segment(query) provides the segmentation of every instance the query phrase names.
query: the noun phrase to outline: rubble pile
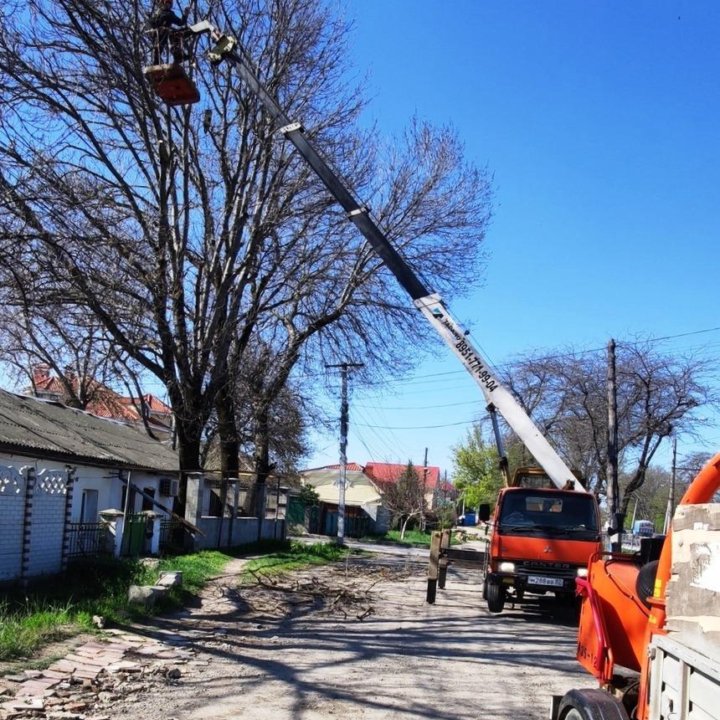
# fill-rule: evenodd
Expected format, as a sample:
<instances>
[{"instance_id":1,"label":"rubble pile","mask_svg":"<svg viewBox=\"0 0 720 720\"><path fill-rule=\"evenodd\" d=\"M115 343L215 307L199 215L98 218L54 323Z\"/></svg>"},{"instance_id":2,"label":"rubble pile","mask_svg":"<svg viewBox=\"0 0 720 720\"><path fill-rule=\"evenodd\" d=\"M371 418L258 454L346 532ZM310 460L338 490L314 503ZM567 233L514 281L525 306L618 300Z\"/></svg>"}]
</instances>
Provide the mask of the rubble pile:
<instances>
[{"instance_id":1,"label":"rubble pile","mask_svg":"<svg viewBox=\"0 0 720 720\"><path fill-rule=\"evenodd\" d=\"M0 691L0 720L114 720L118 715L112 710L116 704L132 702L132 696L151 691L157 684L170 684L178 682L183 676L184 665L193 661L194 653L187 648L177 647L121 632L106 631L110 635L108 641L94 641L85 644L44 670L25 670L17 675L5 676Z\"/></svg>"},{"instance_id":2,"label":"rubble pile","mask_svg":"<svg viewBox=\"0 0 720 720\"><path fill-rule=\"evenodd\" d=\"M250 582L237 583L239 571L217 578L204 589L200 605L188 607L170 616L153 618L151 627L139 627L136 633L103 627L97 639L79 646L44 670L25 670L17 674L0 677L0 720L112 720L135 717L135 708L155 692L160 695L166 686L181 686L219 658L240 656L249 648L282 647L289 639L277 631L287 619L313 613L331 615L350 622L361 621L375 613L376 586L383 582L402 581L413 574L412 566L384 565L381 560L368 563L348 561L341 564L277 575L256 574ZM106 623L95 622L100 629Z\"/></svg>"}]
</instances>

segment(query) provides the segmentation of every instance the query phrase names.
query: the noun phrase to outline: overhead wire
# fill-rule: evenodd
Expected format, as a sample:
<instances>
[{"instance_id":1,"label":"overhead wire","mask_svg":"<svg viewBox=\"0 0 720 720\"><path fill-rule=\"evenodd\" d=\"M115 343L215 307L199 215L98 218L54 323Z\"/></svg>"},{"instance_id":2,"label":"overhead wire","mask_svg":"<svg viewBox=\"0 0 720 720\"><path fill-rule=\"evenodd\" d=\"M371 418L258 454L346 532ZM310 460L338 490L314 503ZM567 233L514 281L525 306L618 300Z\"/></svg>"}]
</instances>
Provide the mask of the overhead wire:
<instances>
[{"instance_id":1,"label":"overhead wire","mask_svg":"<svg viewBox=\"0 0 720 720\"><path fill-rule=\"evenodd\" d=\"M363 428L362 430L356 425L351 432L365 449L368 454L367 459L370 460L388 462L391 455L392 449L386 443L381 434L371 428ZM374 440L370 439L369 435L373 436Z\"/></svg>"},{"instance_id":2,"label":"overhead wire","mask_svg":"<svg viewBox=\"0 0 720 720\"><path fill-rule=\"evenodd\" d=\"M356 422L352 424L356 428L364 428L368 430L377 437L377 439L384 450L382 454L385 455L388 450L392 453L394 448L400 447L402 444L398 438L391 433L388 435L387 433L383 434L376 432L382 426L378 426L369 420L363 412L357 413L362 422ZM378 408L374 408L379 412L381 412Z\"/></svg>"},{"instance_id":3,"label":"overhead wire","mask_svg":"<svg viewBox=\"0 0 720 720\"><path fill-rule=\"evenodd\" d=\"M386 430L412 430L433 429L437 429L449 427L454 427L464 425L469 425L477 422L476 418L475 419L467 420L449 423L429 425L411 426L386 426L362 424L361 427Z\"/></svg>"},{"instance_id":4,"label":"overhead wire","mask_svg":"<svg viewBox=\"0 0 720 720\"><path fill-rule=\"evenodd\" d=\"M356 423L356 426L372 431L380 438L381 436L374 431L413 431L438 429L468 425L472 425L478 422L477 417L460 421L441 423L417 425L408 425L386 424L381 421L368 422L369 418L364 413L361 419L366 422ZM357 409L361 408L377 411L381 414L385 411L406 411L429 410L453 407L467 406L480 403L469 401L457 403L448 403L437 405L409 406L379 406L375 404L367 405L360 403L353 405ZM666 336L662 338L656 338L657 341L692 336L705 332L712 332L720 328L712 328L707 330L691 332L673 336ZM465 371L461 369L459 370L427 375L426 378L443 377ZM448 387L444 386L442 390L447 391Z\"/></svg>"},{"instance_id":5,"label":"overhead wire","mask_svg":"<svg viewBox=\"0 0 720 720\"><path fill-rule=\"evenodd\" d=\"M445 370L417 375L410 378L390 379L377 391L372 387L354 387L354 394L361 397L361 402L351 404L356 420L351 423L351 431L367 453L369 458L391 462L397 461L397 453L406 443L400 441L395 432L433 430L453 427L470 426L479 421L478 417L457 421L422 424L393 424L387 421L385 412L437 410L447 408L477 405L479 410L483 405L482 400L451 403L413 405L385 405L382 401L388 399L388 386L392 393L394 386L403 397L422 393L425 397L434 392L446 393L467 388L467 384L453 382L458 376L467 374L465 368L459 367L454 370ZM666 343L670 341L680 341L720 331L720 327L713 327L669 335L661 336L625 343L632 346L641 346L648 343ZM572 351L544 356L548 359L560 359L605 351L605 346L581 351ZM685 345L685 350L707 353L720 346L719 342ZM514 361L492 366L498 375L513 366ZM706 439L706 443L713 443L713 438Z\"/></svg>"},{"instance_id":6,"label":"overhead wire","mask_svg":"<svg viewBox=\"0 0 720 720\"><path fill-rule=\"evenodd\" d=\"M713 327L671 335L661 336L635 341L623 341L624 345L639 346L648 343L661 342L715 332L720 332L720 327ZM385 382L390 385L404 383L412 384L445 376L455 376L466 372L463 367L453 370L416 375L409 380L403 378L391 379ZM583 355L606 351L606 346L570 352L557 353L550 355L542 355L544 359L553 360L573 357L577 355ZM515 362L491 363L493 367L501 370L515 366ZM475 340L475 343L482 351L487 360L489 355ZM716 345L720 348L720 340Z\"/></svg>"},{"instance_id":7,"label":"overhead wire","mask_svg":"<svg viewBox=\"0 0 720 720\"><path fill-rule=\"evenodd\" d=\"M427 405L421 406L407 406L403 407L395 406L383 406L384 410L392 411L399 410L430 410L473 405L478 405L477 399L472 401L467 401L452 403ZM370 406L366 406L360 403L361 404L355 404L355 407L360 407L367 408Z\"/></svg>"}]
</instances>

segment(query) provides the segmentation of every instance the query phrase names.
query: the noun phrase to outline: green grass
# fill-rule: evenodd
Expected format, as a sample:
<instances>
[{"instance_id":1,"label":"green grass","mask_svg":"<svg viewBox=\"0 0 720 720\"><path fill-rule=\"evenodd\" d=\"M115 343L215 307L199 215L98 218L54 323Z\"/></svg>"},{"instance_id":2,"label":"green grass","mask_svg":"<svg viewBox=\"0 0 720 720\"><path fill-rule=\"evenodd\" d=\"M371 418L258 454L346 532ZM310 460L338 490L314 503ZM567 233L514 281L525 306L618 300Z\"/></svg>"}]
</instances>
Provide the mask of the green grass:
<instances>
[{"instance_id":1,"label":"green grass","mask_svg":"<svg viewBox=\"0 0 720 720\"><path fill-rule=\"evenodd\" d=\"M410 547L430 547L430 542L432 538L432 532L423 532L420 530L405 530L405 537L401 539L399 530L389 530L383 535L375 535L361 539L364 542L388 542L400 545L407 545ZM452 543L456 542L453 536Z\"/></svg>"},{"instance_id":2,"label":"green grass","mask_svg":"<svg viewBox=\"0 0 720 720\"><path fill-rule=\"evenodd\" d=\"M402 540L400 530L390 530L383 536L374 536L362 539L363 541L376 542L388 541L394 543L416 547L429 547L431 542L432 532L423 532L419 530L407 530ZM458 541L453 534L451 537L451 544L456 544Z\"/></svg>"},{"instance_id":3,"label":"green grass","mask_svg":"<svg viewBox=\"0 0 720 720\"><path fill-rule=\"evenodd\" d=\"M91 628L91 616L81 610L75 610L71 604L64 606L29 597L25 605L4 601L0 603L0 661L21 657L27 657L40 646L72 636Z\"/></svg>"},{"instance_id":4,"label":"green grass","mask_svg":"<svg viewBox=\"0 0 720 720\"><path fill-rule=\"evenodd\" d=\"M100 559L95 561L71 566L65 576L36 583L27 591L11 590L0 594L0 661L29 657L40 648L53 642L94 630L93 615L101 615L110 623L123 624L127 621L182 606L192 596L197 594L208 580L220 574L232 558L251 554L264 553L261 557L254 557L248 560L245 573L248 578L252 572L268 575L314 565L326 564L343 558L349 551L332 543L311 545L273 541L222 552L213 550L165 559L148 564L133 560ZM174 588L151 609L129 604L127 600L129 585L152 585L162 571L180 571L184 574L182 587Z\"/></svg>"},{"instance_id":5,"label":"green grass","mask_svg":"<svg viewBox=\"0 0 720 720\"><path fill-rule=\"evenodd\" d=\"M387 538L394 542L416 546L430 546L431 538L431 533L426 533L419 530L407 530L401 540L401 530L390 530L387 534Z\"/></svg>"},{"instance_id":6,"label":"green grass","mask_svg":"<svg viewBox=\"0 0 720 720\"><path fill-rule=\"evenodd\" d=\"M346 557L350 552L348 548L341 547L334 543L318 543L311 545L295 542L285 551L273 553L272 555L251 559L243 570L246 578L259 574L266 576L338 561Z\"/></svg>"},{"instance_id":7,"label":"green grass","mask_svg":"<svg viewBox=\"0 0 720 720\"><path fill-rule=\"evenodd\" d=\"M222 572L232 556L219 551L203 551L198 553L162 560L155 571L149 571L149 580L154 581L161 571L181 571L183 581L182 586L185 591L196 594L203 586L208 579Z\"/></svg>"}]
</instances>

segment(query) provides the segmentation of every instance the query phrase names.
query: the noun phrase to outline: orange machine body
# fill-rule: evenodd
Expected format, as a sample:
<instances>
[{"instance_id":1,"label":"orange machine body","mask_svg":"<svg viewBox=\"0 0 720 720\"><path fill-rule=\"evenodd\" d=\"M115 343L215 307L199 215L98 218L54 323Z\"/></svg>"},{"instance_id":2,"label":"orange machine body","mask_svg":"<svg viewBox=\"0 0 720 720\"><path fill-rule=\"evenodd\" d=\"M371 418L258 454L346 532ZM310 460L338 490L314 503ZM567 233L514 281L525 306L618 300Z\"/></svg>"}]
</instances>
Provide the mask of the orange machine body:
<instances>
[{"instance_id":1,"label":"orange machine body","mask_svg":"<svg viewBox=\"0 0 720 720\"><path fill-rule=\"evenodd\" d=\"M594 497L577 491L543 487L509 487L503 489L499 496L494 519L488 556L486 581L500 586L504 591L511 589L520 600L526 593L541 594L551 593L571 598L575 593L575 578L585 573L589 558L600 550L599 513Z\"/></svg>"},{"instance_id":2,"label":"orange machine body","mask_svg":"<svg viewBox=\"0 0 720 720\"><path fill-rule=\"evenodd\" d=\"M190 78L183 67L179 64L169 63L167 64L153 65L144 68L143 72L150 82L154 90L162 100L171 106L194 104L199 101L200 97L196 84Z\"/></svg>"},{"instance_id":3,"label":"orange machine body","mask_svg":"<svg viewBox=\"0 0 720 720\"><path fill-rule=\"evenodd\" d=\"M651 667L651 659L647 651L655 634L665 633L665 593L672 567L672 542L670 533L664 541L658 563L653 596L647 599L649 607L639 598L636 583L640 565L638 557L628 554L597 553L589 562L587 578L578 578L577 584L582 600L577 656L580 663L607 689L614 690L615 665L640 672L637 706L632 717L636 720L649 720L649 694ZM681 500L679 504L696 504L710 502L720 487L720 454L716 454L696 477Z\"/></svg>"},{"instance_id":4,"label":"orange machine body","mask_svg":"<svg viewBox=\"0 0 720 720\"><path fill-rule=\"evenodd\" d=\"M591 560L588 567L588 577L577 581L579 593L583 598L578 635L577 660L603 684L611 682L616 664L635 671L640 670L645 649L645 636L650 610L638 599L635 588L640 566L635 558L611 553L598 553Z\"/></svg>"}]
</instances>

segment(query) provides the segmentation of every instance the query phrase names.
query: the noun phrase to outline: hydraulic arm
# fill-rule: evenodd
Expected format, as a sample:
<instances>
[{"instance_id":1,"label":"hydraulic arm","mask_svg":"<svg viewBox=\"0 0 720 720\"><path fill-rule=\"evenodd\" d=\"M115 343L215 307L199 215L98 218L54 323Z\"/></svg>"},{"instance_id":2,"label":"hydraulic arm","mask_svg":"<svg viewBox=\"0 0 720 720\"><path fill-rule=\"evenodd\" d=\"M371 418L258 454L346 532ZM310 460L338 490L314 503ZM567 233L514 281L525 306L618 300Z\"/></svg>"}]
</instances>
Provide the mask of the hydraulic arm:
<instances>
[{"instance_id":1,"label":"hydraulic arm","mask_svg":"<svg viewBox=\"0 0 720 720\"><path fill-rule=\"evenodd\" d=\"M212 63L228 62L236 68L242 79L259 99L274 121L278 132L291 142L321 180L374 250L412 299L414 303L458 358L480 387L491 411L498 410L558 488L573 487L578 490L585 490L512 395L500 382L478 350L471 343L466 333L451 315L439 295L430 291L392 245L373 219L367 207L358 201L344 183L319 154L305 136L301 123L292 121L260 82L244 52L231 36L220 34L207 20L189 28L194 33L210 33L216 44L208 55Z\"/></svg>"}]
</instances>

